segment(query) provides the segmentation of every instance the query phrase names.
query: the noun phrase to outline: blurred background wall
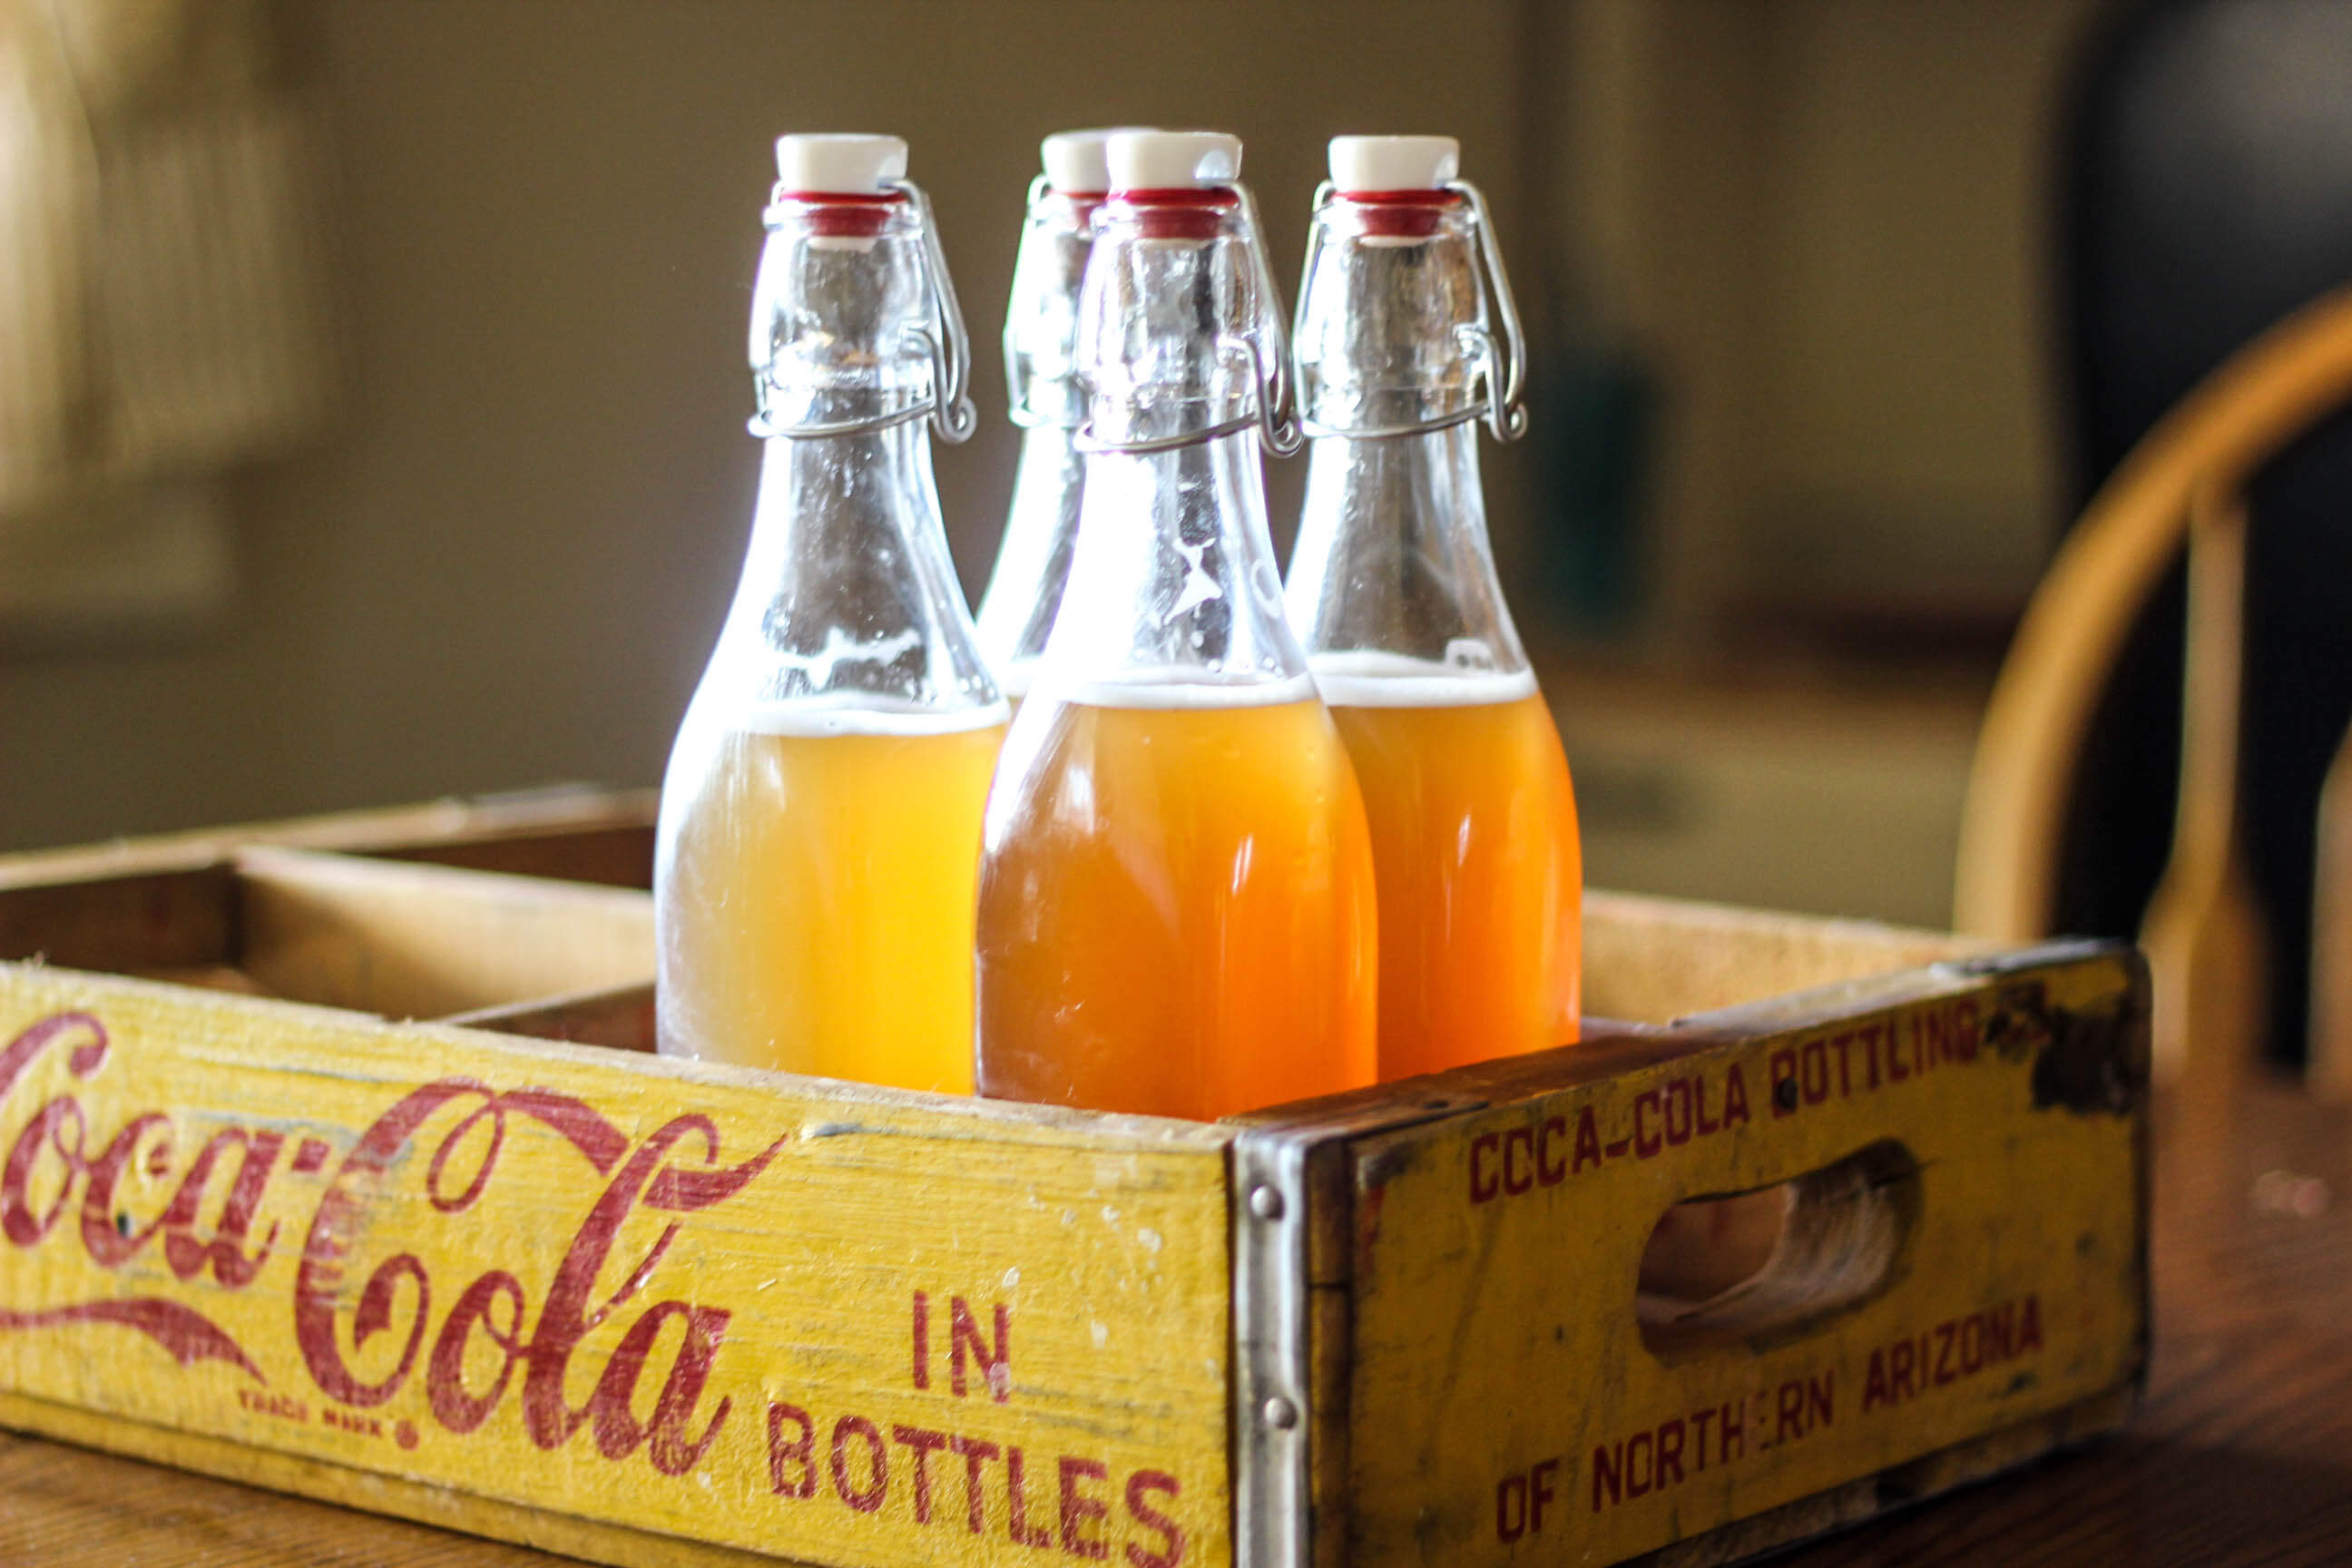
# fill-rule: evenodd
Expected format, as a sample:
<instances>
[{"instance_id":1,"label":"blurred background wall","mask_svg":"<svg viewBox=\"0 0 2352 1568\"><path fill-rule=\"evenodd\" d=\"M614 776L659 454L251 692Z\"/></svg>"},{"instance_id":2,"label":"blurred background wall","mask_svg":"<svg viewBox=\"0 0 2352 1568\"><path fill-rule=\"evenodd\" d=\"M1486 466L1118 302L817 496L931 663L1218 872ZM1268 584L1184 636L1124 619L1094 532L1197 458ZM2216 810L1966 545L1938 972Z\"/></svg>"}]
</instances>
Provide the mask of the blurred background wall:
<instances>
[{"instance_id":1,"label":"blurred background wall","mask_svg":"<svg viewBox=\"0 0 2352 1568\"><path fill-rule=\"evenodd\" d=\"M0 670L0 844L11 847L567 777L653 782L735 580L757 471L743 333L776 133L792 129L888 129L911 142L913 174L931 190L980 354L981 435L937 460L957 562L975 595L992 554L1015 451L994 344L1037 139L1055 128L1118 121L1212 124L1237 131L1291 278L1325 139L1342 131L1426 124L1458 133L1509 224L1519 217L1514 7L1463 4L1433 35L1428 7L1398 3L1129 8L1059 4L810 5L758 1L305 0L278 10L291 70L322 99L338 174L330 213L349 329L352 394L341 424L308 454L237 475L231 501L235 582L204 623L11 647ZM1297 474L1282 472L1276 512L1295 510Z\"/></svg>"},{"instance_id":2,"label":"blurred background wall","mask_svg":"<svg viewBox=\"0 0 2352 1568\"><path fill-rule=\"evenodd\" d=\"M215 585L165 615L68 631L0 627L0 848L571 778L652 783L735 580L756 471L741 338L773 135L791 128L897 131L934 199L980 353L981 435L937 459L957 563L976 595L993 552L1014 450L993 350L1024 195L1045 132L1118 121L1235 130L1289 280L1327 136L1347 131L1446 130L1489 195L1542 349L1530 401L1554 417L1535 441L1486 456L1499 552L1523 626L1542 647L1585 799L1595 879L1807 907L1940 920L1960 777L1984 682L2058 523L2042 335L2050 131L2069 55L2094 0L1476 0L1439 10L1405 3L802 5L762 0L286 0L268 8L285 76L318 105L332 177L322 202L349 385L334 425L295 457L239 466L226 479ZM1276 534L1286 545L1301 476L1295 463L1270 475ZM1622 571L1577 564L1586 532L1622 533Z\"/></svg>"}]
</instances>

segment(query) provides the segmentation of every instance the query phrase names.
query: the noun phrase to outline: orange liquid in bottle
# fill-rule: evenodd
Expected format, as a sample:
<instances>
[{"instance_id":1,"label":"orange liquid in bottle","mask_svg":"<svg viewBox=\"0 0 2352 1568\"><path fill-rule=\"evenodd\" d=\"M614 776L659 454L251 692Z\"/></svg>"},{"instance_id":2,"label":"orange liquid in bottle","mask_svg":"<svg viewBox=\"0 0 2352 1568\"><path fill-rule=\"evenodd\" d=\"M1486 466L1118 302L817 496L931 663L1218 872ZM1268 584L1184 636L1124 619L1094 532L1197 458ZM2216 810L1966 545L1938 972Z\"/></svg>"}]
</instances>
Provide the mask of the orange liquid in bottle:
<instances>
[{"instance_id":1,"label":"orange liquid in bottle","mask_svg":"<svg viewBox=\"0 0 2352 1568\"><path fill-rule=\"evenodd\" d=\"M720 752L664 833L660 1024L666 1049L720 1061L956 1094L972 1090L973 915L982 809L1005 728L1001 722L935 732L773 733L734 731L717 740Z\"/></svg>"},{"instance_id":2,"label":"orange liquid in bottle","mask_svg":"<svg viewBox=\"0 0 2352 1568\"><path fill-rule=\"evenodd\" d=\"M1581 855L1570 777L1555 723L1528 674L1408 677L1372 673L1372 665L1411 664L1371 654L1317 658L1317 679L1352 759L1370 819L1380 908L1380 1079L1389 1080L1574 1042L1580 1013Z\"/></svg>"},{"instance_id":3,"label":"orange liquid in bottle","mask_svg":"<svg viewBox=\"0 0 2352 1568\"><path fill-rule=\"evenodd\" d=\"M980 1090L992 1096L1204 1120L1372 1083L1375 1070L1376 945L1372 859L1361 799L1333 722L1302 680L1263 703L1139 707L1034 694L1006 752L990 807L978 912ZM1178 701L1185 688L1119 687L1118 700Z\"/></svg>"}]
</instances>

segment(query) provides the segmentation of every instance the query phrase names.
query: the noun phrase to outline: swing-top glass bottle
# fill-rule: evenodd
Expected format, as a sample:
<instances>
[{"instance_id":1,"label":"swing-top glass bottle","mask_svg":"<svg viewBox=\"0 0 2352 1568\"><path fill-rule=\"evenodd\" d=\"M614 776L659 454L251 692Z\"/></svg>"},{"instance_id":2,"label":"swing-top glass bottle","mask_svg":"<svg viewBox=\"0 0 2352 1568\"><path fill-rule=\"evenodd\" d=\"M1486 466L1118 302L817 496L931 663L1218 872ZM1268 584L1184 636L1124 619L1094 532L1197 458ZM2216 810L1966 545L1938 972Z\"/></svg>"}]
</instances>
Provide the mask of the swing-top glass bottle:
<instances>
[{"instance_id":1,"label":"swing-top glass bottle","mask_svg":"<svg viewBox=\"0 0 2352 1568\"><path fill-rule=\"evenodd\" d=\"M985 668L949 557L932 470L929 432L959 441L971 430L964 332L923 193L905 179L906 144L889 136L786 136L778 144L779 171L754 296L750 346L765 457L741 584L674 745L664 787L656 854L657 1027L664 1052L922 1089L971 1091L973 901L982 813L1007 710Z\"/></svg>"},{"instance_id":2,"label":"swing-top glass bottle","mask_svg":"<svg viewBox=\"0 0 2352 1568\"><path fill-rule=\"evenodd\" d=\"M1042 173L1031 184L1003 333L1011 419L1024 431L1004 533L976 619L981 644L1001 689L1015 706L1026 694L1064 595L1079 521L1086 461L1075 438L1086 415L1086 393L1078 376L1076 355L1078 298L1092 245L1093 216L1109 190L1108 144L1112 130L1069 131L1046 137L1041 144Z\"/></svg>"},{"instance_id":3,"label":"swing-top glass bottle","mask_svg":"<svg viewBox=\"0 0 2352 1568\"><path fill-rule=\"evenodd\" d=\"M1522 433L1523 341L1483 197L1457 176L1457 144L1443 137L1339 137L1330 145L1331 179L1317 195L1293 346L1310 469L1286 593L1287 609L1353 761L1370 816L1380 903L1380 1070L1385 1080L1570 1042L1579 1032L1581 858L1572 786L1559 739L1505 603L1489 546L1476 448L1480 423L1506 441Z\"/></svg>"},{"instance_id":4,"label":"swing-top glass bottle","mask_svg":"<svg viewBox=\"0 0 2352 1568\"><path fill-rule=\"evenodd\" d=\"M1077 367L1090 388L1082 516L1063 605L1008 742L986 818L978 931L980 1085L990 1095L1202 1119L1371 1081L1376 932L1364 810L1344 750L1282 614L1255 443L1295 450L1279 307L1239 173L1239 142L1208 133L1120 132L1108 142L1112 192L1099 212L1078 315Z\"/></svg>"}]
</instances>

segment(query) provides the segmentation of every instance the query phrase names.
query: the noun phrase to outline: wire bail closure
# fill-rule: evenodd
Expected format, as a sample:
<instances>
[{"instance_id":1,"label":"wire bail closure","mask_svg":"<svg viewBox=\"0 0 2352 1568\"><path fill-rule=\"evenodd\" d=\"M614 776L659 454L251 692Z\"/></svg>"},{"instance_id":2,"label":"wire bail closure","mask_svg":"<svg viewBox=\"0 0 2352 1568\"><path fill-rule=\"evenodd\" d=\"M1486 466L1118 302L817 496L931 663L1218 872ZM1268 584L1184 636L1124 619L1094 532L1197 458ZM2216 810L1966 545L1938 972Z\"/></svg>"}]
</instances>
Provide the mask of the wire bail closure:
<instances>
[{"instance_id":1,"label":"wire bail closure","mask_svg":"<svg viewBox=\"0 0 2352 1568\"><path fill-rule=\"evenodd\" d=\"M1483 193L1472 183L1455 178L1438 187L1465 200L1476 237L1481 307L1478 320L1455 325L1454 339L1484 394L1465 408L1425 420L1383 426L1343 428L1325 426L1300 416L1297 423L1304 436L1316 438L1382 439L1432 433L1482 419L1497 443L1507 444L1525 437L1530 422L1523 401L1527 349L1523 327ZM1311 224L1293 339L1304 327L1307 294L1324 243L1322 225ZM1332 181L1319 182L1311 205L1318 212L1338 194ZM1500 323L1500 338L1487 326L1486 307L1490 304Z\"/></svg>"},{"instance_id":2,"label":"wire bail closure","mask_svg":"<svg viewBox=\"0 0 2352 1568\"><path fill-rule=\"evenodd\" d=\"M1218 351L1245 354L1255 392L1254 406L1243 414L1196 431L1132 441L1111 441L1096 437L1091 416L1079 425L1073 445L1083 453L1141 455L1201 445L1255 428L1264 452L1279 459L1293 457L1304 447L1305 436L1297 412L1285 310L1272 268L1254 193L1238 180L1228 186L1235 192L1241 211L1244 243L1250 257L1258 312L1255 333L1221 333Z\"/></svg>"},{"instance_id":3,"label":"wire bail closure","mask_svg":"<svg viewBox=\"0 0 2352 1568\"><path fill-rule=\"evenodd\" d=\"M755 374L755 414L748 427L761 438L822 438L875 432L929 416L940 439L953 445L967 441L977 428L977 412L969 392L971 349L966 325L946 262L935 217L924 190L909 180L888 181L884 188L906 198L918 223L930 319L928 324L908 327L901 341L916 348L930 364L930 395L904 407L859 418L800 425L780 425L772 418L769 402L770 384L764 373Z\"/></svg>"},{"instance_id":4,"label":"wire bail closure","mask_svg":"<svg viewBox=\"0 0 2352 1568\"><path fill-rule=\"evenodd\" d=\"M1284 458L1296 455L1305 444L1297 407L1286 313L1265 240L1265 233L1253 191L1235 182L1249 247L1256 275L1260 320L1259 340L1250 343L1257 388L1261 446L1272 456Z\"/></svg>"},{"instance_id":5,"label":"wire bail closure","mask_svg":"<svg viewBox=\"0 0 2352 1568\"><path fill-rule=\"evenodd\" d=\"M926 193L910 180L892 181L892 186L906 195L917 215L930 284L936 335L929 338L934 376L932 422L940 439L959 445L975 433L978 415L970 395L971 347L967 328L947 265L938 226Z\"/></svg>"}]
</instances>

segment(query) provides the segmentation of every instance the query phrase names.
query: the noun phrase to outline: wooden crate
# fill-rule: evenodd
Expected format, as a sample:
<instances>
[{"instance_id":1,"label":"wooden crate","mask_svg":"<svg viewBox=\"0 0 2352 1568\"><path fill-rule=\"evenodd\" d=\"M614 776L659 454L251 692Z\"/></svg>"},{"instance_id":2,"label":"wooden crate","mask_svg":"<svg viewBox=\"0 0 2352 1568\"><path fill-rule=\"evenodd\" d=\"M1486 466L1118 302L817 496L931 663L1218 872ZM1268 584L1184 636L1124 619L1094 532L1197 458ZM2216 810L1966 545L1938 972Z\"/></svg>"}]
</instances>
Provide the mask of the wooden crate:
<instances>
[{"instance_id":1,"label":"wooden crate","mask_svg":"<svg viewBox=\"0 0 2352 1568\"><path fill-rule=\"evenodd\" d=\"M2146 1367L2146 991L2137 957L2112 943L1987 952L1944 936L1594 893L1587 904L1587 987L1600 1021L1587 1045L1211 1125L932 1097L657 1058L650 1037L649 799L561 793L0 859L0 1424L617 1564L1110 1562L1114 1565L1728 1562L1957 1485L2121 1423Z\"/></svg>"}]
</instances>

